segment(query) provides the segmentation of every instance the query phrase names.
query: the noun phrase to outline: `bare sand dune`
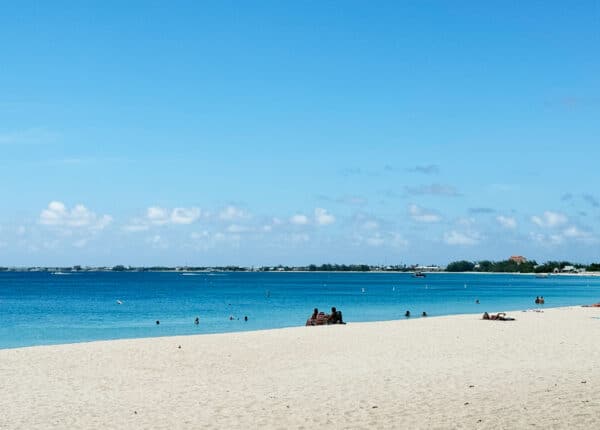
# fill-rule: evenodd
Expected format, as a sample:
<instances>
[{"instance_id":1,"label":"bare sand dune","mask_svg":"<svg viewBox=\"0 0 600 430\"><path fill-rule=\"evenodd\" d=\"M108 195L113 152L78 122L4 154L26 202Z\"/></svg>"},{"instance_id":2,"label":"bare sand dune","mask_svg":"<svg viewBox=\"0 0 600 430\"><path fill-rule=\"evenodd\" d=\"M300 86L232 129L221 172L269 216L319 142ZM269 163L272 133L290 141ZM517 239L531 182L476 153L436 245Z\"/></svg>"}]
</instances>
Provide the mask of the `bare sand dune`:
<instances>
[{"instance_id":1,"label":"bare sand dune","mask_svg":"<svg viewBox=\"0 0 600 430\"><path fill-rule=\"evenodd\" d=\"M512 312L516 322L482 321L479 314L323 327L306 327L245 333L131 340L0 350L0 428L61 428L135 428L160 429L185 428L288 428L309 429L324 425L333 428L442 428L600 428L600 318L600 308L558 308L539 313Z\"/></svg>"}]
</instances>

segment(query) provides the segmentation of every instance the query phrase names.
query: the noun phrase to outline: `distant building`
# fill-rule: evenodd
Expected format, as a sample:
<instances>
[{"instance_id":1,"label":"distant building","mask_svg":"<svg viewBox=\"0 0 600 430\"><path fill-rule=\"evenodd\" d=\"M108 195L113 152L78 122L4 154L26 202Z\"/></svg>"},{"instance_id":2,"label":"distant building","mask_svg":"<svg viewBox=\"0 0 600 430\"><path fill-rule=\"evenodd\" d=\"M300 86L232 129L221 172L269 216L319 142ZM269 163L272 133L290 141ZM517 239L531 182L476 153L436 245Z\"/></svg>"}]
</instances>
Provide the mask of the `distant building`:
<instances>
[{"instance_id":1,"label":"distant building","mask_svg":"<svg viewBox=\"0 0 600 430\"><path fill-rule=\"evenodd\" d=\"M509 261L512 261L518 264L521 264L527 262L527 260L525 257L521 256L511 256L509 259Z\"/></svg>"}]
</instances>

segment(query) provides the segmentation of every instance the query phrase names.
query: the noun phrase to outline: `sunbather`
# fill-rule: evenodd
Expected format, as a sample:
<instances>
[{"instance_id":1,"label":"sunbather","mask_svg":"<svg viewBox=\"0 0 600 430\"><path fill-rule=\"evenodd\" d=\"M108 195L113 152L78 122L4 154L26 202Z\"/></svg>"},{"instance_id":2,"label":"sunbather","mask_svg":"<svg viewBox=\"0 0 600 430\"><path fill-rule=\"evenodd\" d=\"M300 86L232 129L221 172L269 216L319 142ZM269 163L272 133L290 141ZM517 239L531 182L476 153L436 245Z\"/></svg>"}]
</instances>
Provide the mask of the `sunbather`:
<instances>
[{"instance_id":1,"label":"sunbather","mask_svg":"<svg viewBox=\"0 0 600 430\"><path fill-rule=\"evenodd\" d=\"M516 319L510 317L506 317L506 313L502 312L495 314L491 314L491 315L486 312L484 312L482 319L487 320L492 320L511 321Z\"/></svg>"}]
</instances>

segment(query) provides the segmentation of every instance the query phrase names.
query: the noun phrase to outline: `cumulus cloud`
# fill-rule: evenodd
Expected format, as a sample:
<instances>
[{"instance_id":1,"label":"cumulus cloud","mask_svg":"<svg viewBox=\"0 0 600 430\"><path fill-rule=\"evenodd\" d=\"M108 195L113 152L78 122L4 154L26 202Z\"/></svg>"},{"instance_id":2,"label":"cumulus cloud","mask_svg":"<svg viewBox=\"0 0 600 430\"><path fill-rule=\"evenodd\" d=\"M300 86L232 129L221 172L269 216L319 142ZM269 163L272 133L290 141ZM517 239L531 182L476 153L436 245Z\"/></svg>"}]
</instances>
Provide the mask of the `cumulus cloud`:
<instances>
[{"instance_id":1,"label":"cumulus cloud","mask_svg":"<svg viewBox=\"0 0 600 430\"><path fill-rule=\"evenodd\" d=\"M475 245L479 243L481 239L479 234L471 232L469 233L462 233L454 230L449 232L444 233L444 242L449 245L455 245L468 246Z\"/></svg>"},{"instance_id":2,"label":"cumulus cloud","mask_svg":"<svg viewBox=\"0 0 600 430\"><path fill-rule=\"evenodd\" d=\"M546 211L540 216L535 215L530 218L532 222L540 227L545 227L552 228L560 226L566 224L568 221L568 217L562 213Z\"/></svg>"},{"instance_id":3,"label":"cumulus cloud","mask_svg":"<svg viewBox=\"0 0 600 430\"><path fill-rule=\"evenodd\" d=\"M418 222L425 223L435 223L441 221L441 216L432 210L426 209L414 204L413 204L408 207L409 214L413 220Z\"/></svg>"},{"instance_id":4,"label":"cumulus cloud","mask_svg":"<svg viewBox=\"0 0 600 430\"><path fill-rule=\"evenodd\" d=\"M173 224L183 224L185 225L190 224L198 220L201 215L201 210L195 207L185 208L178 207L170 210L159 207L148 207L146 214L146 219L152 224L158 225Z\"/></svg>"},{"instance_id":5,"label":"cumulus cloud","mask_svg":"<svg viewBox=\"0 0 600 430\"><path fill-rule=\"evenodd\" d=\"M219 214L219 219L226 221L232 221L241 219L248 218L249 214L242 209L232 205L229 205L222 210Z\"/></svg>"},{"instance_id":6,"label":"cumulus cloud","mask_svg":"<svg viewBox=\"0 0 600 430\"><path fill-rule=\"evenodd\" d=\"M100 216L90 210L80 203L76 205L70 210L64 203L57 201L51 201L47 208L42 211L39 217L39 224L49 226L75 228L86 228L92 230L102 230L112 222L112 218L109 214Z\"/></svg>"},{"instance_id":7,"label":"cumulus cloud","mask_svg":"<svg viewBox=\"0 0 600 430\"><path fill-rule=\"evenodd\" d=\"M417 186L413 187L405 187L405 192L410 195L428 195L441 196L456 197L461 195L456 188L453 186L435 183L434 184Z\"/></svg>"},{"instance_id":8,"label":"cumulus cloud","mask_svg":"<svg viewBox=\"0 0 600 430\"><path fill-rule=\"evenodd\" d=\"M187 208L177 207L172 209L168 209L156 206L151 207L147 208L145 216L146 217L133 219L131 223L122 228L126 231L133 232L146 231L152 226L179 225L188 225L197 221L202 215L201 209L195 207Z\"/></svg>"},{"instance_id":9,"label":"cumulus cloud","mask_svg":"<svg viewBox=\"0 0 600 430\"><path fill-rule=\"evenodd\" d=\"M517 226L517 222L515 218L507 216L500 215L496 217L497 222L504 228L507 229L515 229Z\"/></svg>"},{"instance_id":10,"label":"cumulus cloud","mask_svg":"<svg viewBox=\"0 0 600 430\"><path fill-rule=\"evenodd\" d=\"M561 245L565 243L573 241L585 243L596 243L597 239L591 232L576 226L571 225L557 231L553 231L549 234L545 234L537 232L530 232L530 239L544 246L554 246Z\"/></svg>"},{"instance_id":11,"label":"cumulus cloud","mask_svg":"<svg viewBox=\"0 0 600 430\"><path fill-rule=\"evenodd\" d=\"M317 225L327 225L331 224L335 222L335 217L331 214L325 209L321 208L315 208L314 213L315 221Z\"/></svg>"},{"instance_id":12,"label":"cumulus cloud","mask_svg":"<svg viewBox=\"0 0 600 430\"><path fill-rule=\"evenodd\" d=\"M290 223L294 225L306 225L309 223L309 219L306 215L300 214L294 214L290 219Z\"/></svg>"},{"instance_id":13,"label":"cumulus cloud","mask_svg":"<svg viewBox=\"0 0 600 430\"><path fill-rule=\"evenodd\" d=\"M201 215L201 209L193 207L188 209L184 208L174 208L171 214L171 222L174 224L190 224L198 220Z\"/></svg>"}]
</instances>

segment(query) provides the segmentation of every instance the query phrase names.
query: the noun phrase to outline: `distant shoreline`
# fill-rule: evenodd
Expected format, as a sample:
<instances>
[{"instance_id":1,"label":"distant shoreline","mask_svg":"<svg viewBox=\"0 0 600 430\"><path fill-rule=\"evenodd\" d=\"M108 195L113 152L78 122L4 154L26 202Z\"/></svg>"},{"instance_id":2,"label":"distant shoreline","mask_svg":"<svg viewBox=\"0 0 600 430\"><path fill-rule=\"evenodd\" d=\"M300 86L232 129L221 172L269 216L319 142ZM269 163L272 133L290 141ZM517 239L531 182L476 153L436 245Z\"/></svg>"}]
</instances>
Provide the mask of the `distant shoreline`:
<instances>
[{"instance_id":1,"label":"distant shoreline","mask_svg":"<svg viewBox=\"0 0 600 430\"><path fill-rule=\"evenodd\" d=\"M190 273L204 274L217 273L284 273L288 274L295 273L317 273L324 274L329 273L342 274L346 273L359 274L413 274L419 272L427 275L438 274L481 275L508 275L552 277L558 276L565 277L571 276L578 277L600 277L600 272L595 271L585 272L554 273L544 272L537 273L533 272L526 273L518 272L498 272L464 271L460 272L439 270L440 271L412 270L407 271L393 270L374 270L362 271L358 270L354 271L350 270L248 270L227 270L223 269L203 270L158 269L133 268L119 271L108 269L99 268L79 270L69 270L66 268L10 268L6 270L0 270L0 273L38 273L61 274L65 275L83 273L177 273L181 274Z\"/></svg>"}]
</instances>

